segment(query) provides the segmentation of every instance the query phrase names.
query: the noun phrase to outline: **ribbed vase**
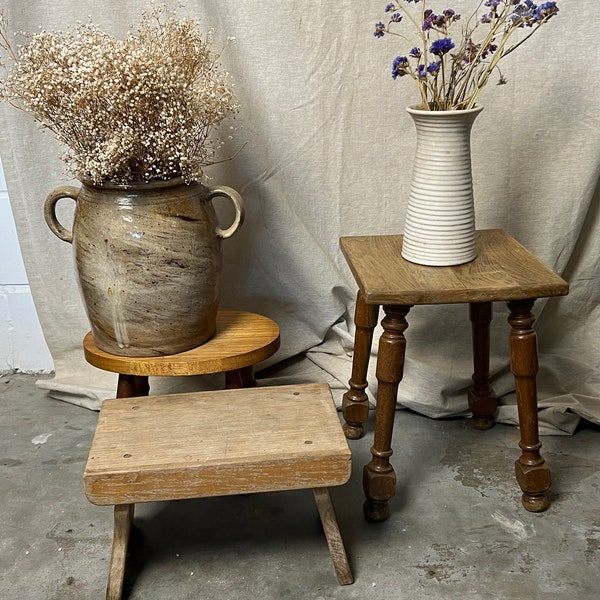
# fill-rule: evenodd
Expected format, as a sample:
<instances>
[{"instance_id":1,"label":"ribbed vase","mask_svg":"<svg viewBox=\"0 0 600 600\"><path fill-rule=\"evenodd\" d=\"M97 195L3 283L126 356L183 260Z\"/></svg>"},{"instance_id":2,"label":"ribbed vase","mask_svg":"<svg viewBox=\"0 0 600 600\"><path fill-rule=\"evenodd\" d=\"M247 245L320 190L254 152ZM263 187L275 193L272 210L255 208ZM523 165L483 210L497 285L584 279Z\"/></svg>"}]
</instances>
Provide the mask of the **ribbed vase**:
<instances>
[{"instance_id":1,"label":"ribbed vase","mask_svg":"<svg viewBox=\"0 0 600 600\"><path fill-rule=\"evenodd\" d=\"M432 266L448 266L462 264L472 261L476 257L475 238L475 222L470 143L471 126L483 107L468 110L430 111L407 108L415 124L417 137L415 157L404 230L402 256L410 262Z\"/></svg>"}]
</instances>

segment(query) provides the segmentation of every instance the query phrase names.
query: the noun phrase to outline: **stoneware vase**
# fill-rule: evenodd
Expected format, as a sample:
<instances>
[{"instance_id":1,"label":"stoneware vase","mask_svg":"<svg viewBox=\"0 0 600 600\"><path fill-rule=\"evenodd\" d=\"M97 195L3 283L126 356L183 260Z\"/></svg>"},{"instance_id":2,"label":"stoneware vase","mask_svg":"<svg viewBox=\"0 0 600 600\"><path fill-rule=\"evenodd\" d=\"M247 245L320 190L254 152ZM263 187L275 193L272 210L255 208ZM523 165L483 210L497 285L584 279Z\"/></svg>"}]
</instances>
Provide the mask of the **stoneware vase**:
<instances>
[{"instance_id":1,"label":"stoneware vase","mask_svg":"<svg viewBox=\"0 0 600 600\"><path fill-rule=\"evenodd\" d=\"M45 201L45 219L52 232L61 239L72 244L80 288L96 345L104 351L121 356L142 357L179 353L202 344L214 334L219 299L222 268L222 240L233 235L244 220L245 208L242 198L235 190L227 187L208 188L200 184L187 185L178 180L136 185L94 184L85 181L80 188L65 186L53 191ZM235 211L233 223L226 229L220 229L212 200L221 196L231 201ZM72 229L65 229L56 216L57 203L65 197L76 201Z\"/></svg>"},{"instance_id":2,"label":"stoneware vase","mask_svg":"<svg viewBox=\"0 0 600 600\"><path fill-rule=\"evenodd\" d=\"M475 222L470 143L471 127L482 107L467 110L431 111L407 108L415 124L417 140L404 232L402 255L408 261L419 264L433 266L446 266L462 264L472 261L476 257L475 238Z\"/></svg>"}]
</instances>

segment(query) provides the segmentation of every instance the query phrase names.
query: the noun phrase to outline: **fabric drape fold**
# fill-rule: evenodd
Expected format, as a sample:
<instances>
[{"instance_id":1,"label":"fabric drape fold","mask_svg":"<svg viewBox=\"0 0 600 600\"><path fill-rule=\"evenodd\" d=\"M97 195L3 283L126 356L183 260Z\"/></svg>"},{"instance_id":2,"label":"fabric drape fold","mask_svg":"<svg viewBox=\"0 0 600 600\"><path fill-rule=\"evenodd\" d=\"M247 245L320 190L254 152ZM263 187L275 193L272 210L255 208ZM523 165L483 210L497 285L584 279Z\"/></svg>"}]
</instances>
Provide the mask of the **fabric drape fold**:
<instances>
[{"instance_id":1,"label":"fabric drape fold","mask_svg":"<svg viewBox=\"0 0 600 600\"><path fill-rule=\"evenodd\" d=\"M414 127L404 108L415 102L413 86L389 76L395 49L394 39L375 40L371 30L382 9L381 2L333 3L223 0L219 2L188 0L178 13L197 17L222 40L231 35L237 41L222 54L222 64L231 74L241 106L233 139L223 149L226 156L246 144L236 158L210 168L211 185L225 184L239 191L247 203L246 224L224 248L223 307L257 311L275 320L281 328L282 349L263 366L266 384L324 380L332 385L338 403L350 376L356 286L337 244L340 236L402 233L415 140ZM471 130L477 228L503 228L570 283L570 295L535 304L540 361L538 383L543 433L572 433L580 416L600 424L600 217L600 102L595 90L600 84L600 61L581 60L581 48L597 48L596 31L581 19L580 3L560 2L560 13L527 44L506 59L503 70L507 85L489 84L479 98L485 109ZM84 360L80 342L89 329L75 280L70 246L57 240L44 223L42 203L49 192L63 181L60 145L27 116L5 105L0 106L0 152L26 269L39 317L55 366L55 377L39 383L53 396L97 410L103 398L114 396L115 376L90 367ZM409 316L407 363L398 398L400 405L436 418L467 414L466 390L472 371L469 318L466 306L416 307ZM12 30L62 29L88 18L117 37L126 33L150 3L144 0L94 2L65 0L36 4L36 10L17 0L8 0L2 4ZM493 382L501 403L498 420L515 424L514 388L508 367L508 329L505 305L496 304L491 337ZM160 391L210 384L196 380L152 382ZM374 401L376 389L374 345L369 392Z\"/></svg>"}]
</instances>

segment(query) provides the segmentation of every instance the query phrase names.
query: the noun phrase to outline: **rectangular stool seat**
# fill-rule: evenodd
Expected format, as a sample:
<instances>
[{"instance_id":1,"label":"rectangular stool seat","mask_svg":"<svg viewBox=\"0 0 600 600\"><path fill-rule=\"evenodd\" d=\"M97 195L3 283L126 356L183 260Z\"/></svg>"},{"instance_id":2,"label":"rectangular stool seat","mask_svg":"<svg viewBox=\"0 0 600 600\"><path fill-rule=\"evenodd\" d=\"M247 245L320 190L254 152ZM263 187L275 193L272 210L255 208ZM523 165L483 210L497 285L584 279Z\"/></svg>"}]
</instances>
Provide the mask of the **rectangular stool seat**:
<instances>
[{"instance_id":1,"label":"rectangular stool seat","mask_svg":"<svg viewBox=\"0 0 600 600\"><path fill-rule=\"evenodd\" d=\"M300 385L217 391L107 400L103 402L95 435L84 474L85 493L90 502L99 505L113 505L247 493L338 486L349 480L351 469L351 455L337 415L329 387L325 384Z\"/></svg>"}]
</instances>

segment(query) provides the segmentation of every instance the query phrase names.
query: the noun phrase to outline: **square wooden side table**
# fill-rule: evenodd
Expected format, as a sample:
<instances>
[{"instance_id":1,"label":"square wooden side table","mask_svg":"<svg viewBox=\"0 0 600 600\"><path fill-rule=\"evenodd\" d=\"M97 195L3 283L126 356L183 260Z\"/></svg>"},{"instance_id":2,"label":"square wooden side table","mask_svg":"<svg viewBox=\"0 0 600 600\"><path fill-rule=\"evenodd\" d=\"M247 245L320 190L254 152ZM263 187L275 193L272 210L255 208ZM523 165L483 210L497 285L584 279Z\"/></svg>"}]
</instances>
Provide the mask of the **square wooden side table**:
<instances>
[{"instance_id":1,"label":"square wooden side table","mask_svg":"<svg viewBox=\"0 0 600 600\"><path fill-rule=\"evenodd\" d=\"M401 257L402 235L341 237L340 246L359 288L355 316L356 329L352 372L348 391L343 398L344 432L349 439L359 439L363 434L363 423L368 419L367 370L372 340L380 305L384 310L376 371L378 387L372 459L364 468L363 482L366 498L364 512L367 520L382 521L389 517L389 500L395 493L396 477L389 460L392 453L391 443L398 386L402 378L406 343L404 332L408 326L406 318L413 305L468 303L472 328L474 373L468 398L475 428L486 429L493 425L496 401L490 382L489 367L490 326L493 301L506 301L509 309L511 370L515 379L522 452L516 463L516 477L522 491L522 503L527 510L537 512L548 508L546 494L551 482L549 469L540 453L537 407L536 375L538 370L537 341L533 326L535 319L531 311L536 299L568 294L568 284L540 261L502 229L477 231L477 258L468 264L448 267L430 267L410 263Z\"/></svg>"}]
</instances>

